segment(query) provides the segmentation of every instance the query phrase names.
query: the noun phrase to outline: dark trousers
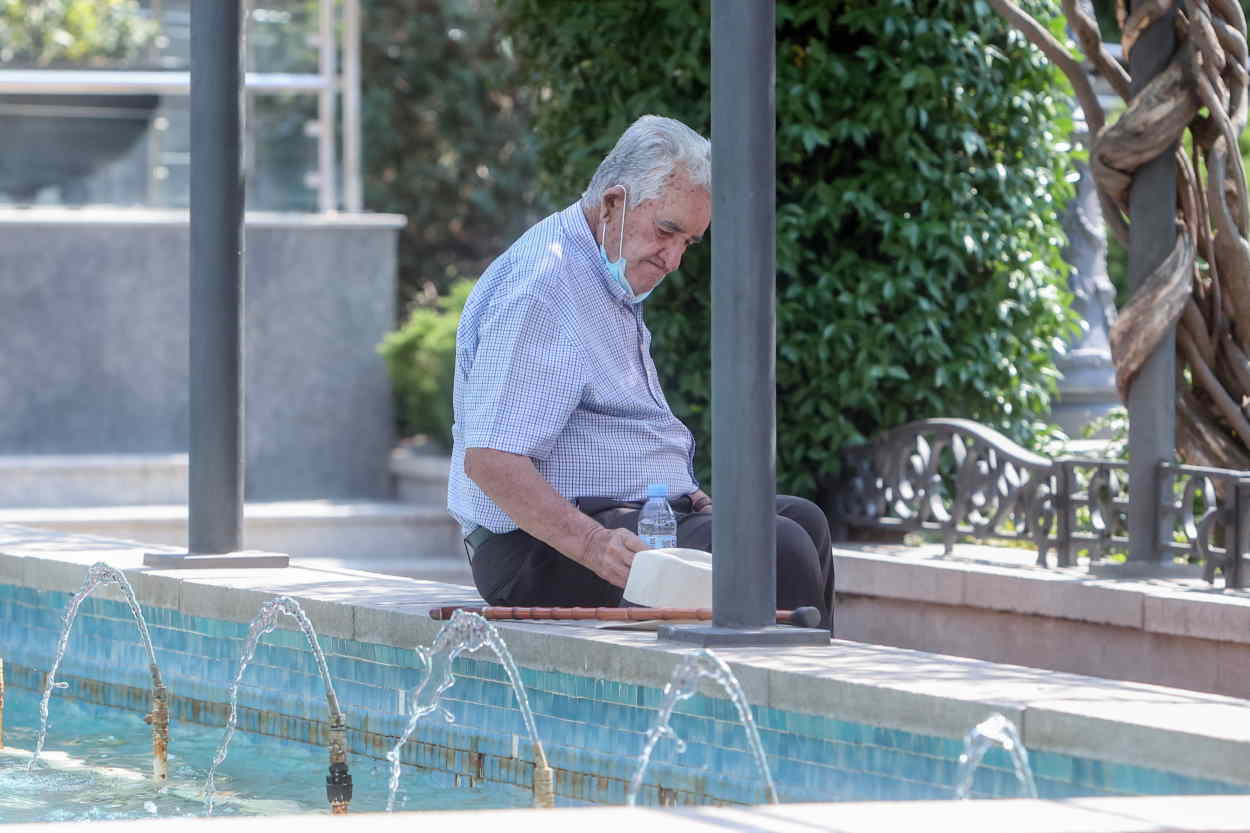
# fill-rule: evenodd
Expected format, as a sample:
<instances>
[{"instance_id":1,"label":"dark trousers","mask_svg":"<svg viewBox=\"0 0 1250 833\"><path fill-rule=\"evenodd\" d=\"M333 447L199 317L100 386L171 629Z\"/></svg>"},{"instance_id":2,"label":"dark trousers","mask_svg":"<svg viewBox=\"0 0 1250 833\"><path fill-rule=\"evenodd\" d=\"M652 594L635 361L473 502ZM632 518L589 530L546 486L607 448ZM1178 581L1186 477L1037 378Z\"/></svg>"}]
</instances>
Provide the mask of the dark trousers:
<instances>
[{"instance_id":1,"label":"dark trousers","mask_svg":"<svg viewBox=\"0 0 1250 833\"><path fill-rule=\"evenodd\" d=\"M620 606L623 591L522 530L492 536L476 548L471 563L476 587L488 604L507 606ZM832 630L834 582L830 532L824 514L814 503L798 497L778 496L776 500L777 572L777 608L786 610L809 605L820 609L822 626ZM712 551L712 512L691 513L688 497L671 501L678 517L677 546ZM609 509L587 504L583 509L606 528L624 528L636 533L640 507L636 504L610 503Z\"/></svg>"}]
</instances>

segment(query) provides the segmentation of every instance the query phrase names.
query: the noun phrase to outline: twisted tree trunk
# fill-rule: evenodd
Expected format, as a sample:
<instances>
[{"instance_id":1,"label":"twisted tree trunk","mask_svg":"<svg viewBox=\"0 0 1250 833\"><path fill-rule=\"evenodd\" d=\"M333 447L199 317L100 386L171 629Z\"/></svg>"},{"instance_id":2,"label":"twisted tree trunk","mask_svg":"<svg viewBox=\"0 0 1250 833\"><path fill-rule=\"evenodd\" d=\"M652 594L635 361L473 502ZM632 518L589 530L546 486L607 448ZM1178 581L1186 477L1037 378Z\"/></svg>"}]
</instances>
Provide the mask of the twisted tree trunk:
<instances>
[{"instance_id":1,"label":"twisted tree trunk","mask_svg":"<svg viewBox=\"0 0 1250 833\"><path fill-rule=\"evenodd\" d=\"M1188 134L1190 151L1177 144L1177 242L1170 255L1136 288L1111 329L1111 343L1119 393L1123 400L1140 368L1172 326L1177 327L1177 453L1191 464L1250 469L1250 256L1247 234L1250 210L1238 142L1247 114L1247 23L1238 0L1182 0L1176 13L1178 47L1168 67L1133 98L1126 68L1105 50L1089 0L1062 0L1065 17L1093 70L1106 77L1128 110L1109 127L1085 69L1063 45L1011 0L988 0L998 13L1036 45L1070 80L1089 126L1090 159L1106 224L1128 246L1128 198L1136 171ZM1178 5L1176 0L1138 0L1126 16L1123 0L1117 2L1125 63L1136 40L1150 25Z\"/></svg>"}]
</instances>

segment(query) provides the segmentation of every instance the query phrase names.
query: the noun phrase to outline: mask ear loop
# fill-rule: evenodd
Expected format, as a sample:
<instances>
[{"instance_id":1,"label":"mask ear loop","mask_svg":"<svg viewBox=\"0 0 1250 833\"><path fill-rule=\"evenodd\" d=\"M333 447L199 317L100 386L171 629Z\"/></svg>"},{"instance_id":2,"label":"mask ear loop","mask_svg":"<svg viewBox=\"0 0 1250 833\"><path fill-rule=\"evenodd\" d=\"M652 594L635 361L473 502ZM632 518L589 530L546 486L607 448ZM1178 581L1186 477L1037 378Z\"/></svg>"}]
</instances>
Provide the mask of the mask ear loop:
<instances>
[{"instance_id":1,"label":"mask ear loop","mask_svg":"<svg viewBox=\"0 0 1250 833\"><path fill-rule=\"evenodd\" d=\"M624 185L618 185L621 189L624 196L622 208L622 216L620 234L620 238L618 246L618 259L623 259L623 253L624 220L626 215L628 199L628 191Z\"/></svg>"},{"instance_id":2,"label":"mask ear loop","mask_svg":"<svg viewBox=\"0 0 1250 833\"><path fill-rule=\"evenodd\" d=\"M624 196L620 237L618 248L618 260L623 257L623 238L625 213L627 209L628 195L627 187L619 184L608 189L609 191L615 188L620 188L623 192ZM606 236L606 217L601 224L601 240Z\"/></svg>"}]
</instances>

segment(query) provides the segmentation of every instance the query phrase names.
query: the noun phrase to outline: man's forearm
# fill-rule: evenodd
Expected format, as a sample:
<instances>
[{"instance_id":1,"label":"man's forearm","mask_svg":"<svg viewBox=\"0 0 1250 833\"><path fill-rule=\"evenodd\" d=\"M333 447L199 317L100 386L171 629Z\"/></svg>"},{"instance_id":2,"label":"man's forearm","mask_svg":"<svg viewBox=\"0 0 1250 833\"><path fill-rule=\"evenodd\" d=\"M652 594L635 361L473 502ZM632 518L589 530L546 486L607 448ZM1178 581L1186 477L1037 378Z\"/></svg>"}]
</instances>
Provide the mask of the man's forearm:
<instances>
[{"instance_id":1,"label":"man's forearm","mask_svg":"<svg viewBox=\"0 0 1250 833\"><path fill-rule=\"evenodd\" d=\"M465 455L465 473L522 529L571 559L589 567L587 556L591 537L605 528L582 513L555 491L537 470L529 457L486 448L469 448Z\"/></svg>"}]
</instances>

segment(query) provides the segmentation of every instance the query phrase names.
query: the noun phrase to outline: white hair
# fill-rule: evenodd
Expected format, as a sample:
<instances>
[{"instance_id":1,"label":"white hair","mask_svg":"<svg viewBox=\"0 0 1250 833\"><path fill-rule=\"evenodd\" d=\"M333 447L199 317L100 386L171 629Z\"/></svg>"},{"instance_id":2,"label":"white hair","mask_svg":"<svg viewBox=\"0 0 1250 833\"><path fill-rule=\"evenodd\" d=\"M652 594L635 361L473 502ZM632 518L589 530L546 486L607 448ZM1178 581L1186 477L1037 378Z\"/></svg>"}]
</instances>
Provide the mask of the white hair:
<instances>
[{"instance_id":1,"label":"white hair","mask_svg":"<svg viewBox=\"0 0 1250 833\"><path fill-rule=\"evenodd\" d=\"M589 209L600 204L606 192L617 185L627 189L629 207L660 196L671 176L677 173L684 174L692 184L711 190L710 141L676 119L645 114L627 128L613 148L600 164L581 198L582 206Z\"/></svg>"}]
</instances>

